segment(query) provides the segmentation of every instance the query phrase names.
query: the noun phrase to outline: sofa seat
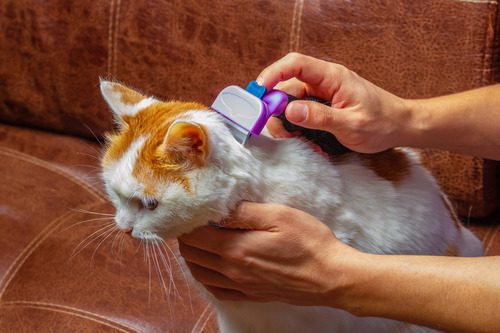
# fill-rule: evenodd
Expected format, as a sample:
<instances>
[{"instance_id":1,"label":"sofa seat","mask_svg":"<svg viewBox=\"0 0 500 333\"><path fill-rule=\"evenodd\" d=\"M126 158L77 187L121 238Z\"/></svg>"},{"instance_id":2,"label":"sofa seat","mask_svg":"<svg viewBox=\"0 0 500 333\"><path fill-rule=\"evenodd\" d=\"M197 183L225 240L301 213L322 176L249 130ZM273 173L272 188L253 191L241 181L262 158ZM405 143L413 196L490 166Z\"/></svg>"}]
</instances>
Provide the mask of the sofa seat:
<instances>
[{"instance_id":1,"label":"sofa seat","mask_svg":"<svg viewBox=\"0 0 500 333\"><path fill-rule=\"evenodd\" d=\"M151 260L151 248L145 256L144 247L124 234L116 232L95 236L110 229L104 225L113 221L100 219L107 216L90 213L95 212L107 214L114 212L106 198L99 180L99 145L83 139L0 124L0 172L5 177L0 186L0 234L4 235L0 242L0 332L216 332L214 311L193 287L188 285L176 262L171 259L175 284L171 284L164 267L162 271L164 286L155 267L163 263ZM177 254L176 240L167 243Z\"/></svg>"},{"instance_id":2,"label":"sofa seat","mask_svg":"<svg viewBox=\"0 0 500 333\"><path fill-rule=\"evenodd\" d=\"M0 171L4 178L0 185L0 234L5 235L0 242L0 332L217 332L214 310L187 281L169 251L175 285L171 283L162 261L151 260L151 248L147 254L143 245L122 233L106 233L112 220L100 220L113 212L113 207L106 199L99 176L100 145L92 141L64 135L0 124ZM500 218L497 214L484 221L475 220L467 223L483 240L489 255L500 254ZM167 241L173 253L178 254L176 241ZM163 281L157 273L157 264L162 270Z\"/></svg>"}]
</instances>

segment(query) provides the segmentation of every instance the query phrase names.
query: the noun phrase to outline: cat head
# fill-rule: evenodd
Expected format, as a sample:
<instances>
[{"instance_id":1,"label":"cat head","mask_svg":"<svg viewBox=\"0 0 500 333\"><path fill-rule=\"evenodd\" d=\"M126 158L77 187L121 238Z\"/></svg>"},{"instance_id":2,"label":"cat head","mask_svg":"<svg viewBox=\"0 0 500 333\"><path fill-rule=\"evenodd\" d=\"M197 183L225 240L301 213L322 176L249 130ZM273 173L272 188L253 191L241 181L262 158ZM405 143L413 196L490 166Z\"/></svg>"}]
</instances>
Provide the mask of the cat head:
<instances>
[{"instance_id":1,"label":"cat head","mask_svg":"<svg viewBox=\"0 0 500 333\"><path fill-rule=\"evenodd\" d=\"M108 195L116 210L115 221L120 229L131 232L133 237L144 239L160 237L176 237L210 221L217 221L227 216L240 199L238 187L244 184L245 173L240 170L244 160L248 157L244 150L232 137L219 115L200 104L174 101L164 102L136 91L116 82L101 81L101 91L113 114L117 127L117 132L107 135L107 146L102 161L103 178Z\"/></svg>"}]
</instances>

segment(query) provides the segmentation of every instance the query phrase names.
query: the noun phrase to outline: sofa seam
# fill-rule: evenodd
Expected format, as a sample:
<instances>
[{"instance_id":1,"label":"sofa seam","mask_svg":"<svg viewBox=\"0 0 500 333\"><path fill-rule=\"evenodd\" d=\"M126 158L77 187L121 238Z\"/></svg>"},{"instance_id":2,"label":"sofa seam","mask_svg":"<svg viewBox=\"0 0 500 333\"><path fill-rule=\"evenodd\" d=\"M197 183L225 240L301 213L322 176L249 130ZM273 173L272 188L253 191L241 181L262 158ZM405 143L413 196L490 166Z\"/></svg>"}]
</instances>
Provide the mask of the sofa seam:
<instances>
[{"instance_id":1,"label":"sofa seam","mask_svg":"<svg viewBox=\"0 0 500 333\"><path fill-rule=\"evenodd\" d=\"M68 217L75 213L70 210L53 220L39 233L28 243L11 264L7 270L4 276L0 281L0 301L2 301L2 298L6 290L10 284L13 278L20 268L31 254L46 240L48 236L52 234L52 231L61 225L66 221ZM94 203L90 205L84 207L90 209L97 205Z\"/></svg>"},{"instance_id":2,"label":"sofa seam","mask_svg":"<svg viewBox=\"0 0 500 333\"><path fill-rule=\"evenodd\" d=\"M133 332L139 332L134 328L125 324L116 322L92 312L85 310L69 306L58 304L46 302L32 301L9 301L1 303L4 306L13 307L20 306L18 307L41 309L48 311L60 312L86 319L103 324L116 329L122 332L128 333Z\"/></svg>"},{"instance_id":3,"label":"sofa seam","mask_svg":"<svg viewBox=\"0 0 500 333\"><path fill-rule=\"evenodd\" d=\"M496 0L493 2L486 2L488 10L487 11L487 19L485 25L483 36L484 46L484 51L481 63L481 80L480 84L483 85L491 83L492 77L492 69L493 57L495 38L495 28L497 23L498 5L498 1ZM493 19L490 18L494 9L495 14ZM490 31L492 31L492 37L490 42L490 38L489 40Z\"/></svg>"},{"instance_id":4,"label":"sofa seam","mask_svg":"<svg viewBox=\"0 0 500 333\"><path fill-rule=\"evenodd\" d=\"M0 153L5 155L20 159L38 166L55 173L67 179L85 189L89 193L95 197L103 202L106 201L107 198L93 188L86 182L75 177L69 174L60 168L56 167L45 161L24 153L8 148L0 147Z\"/></svg>"},{"instance_id":5,"label":"sofa seam","mask_svg":"<svg viewBox=\"0 0 500 333\"><path fill-rule=\"evenodd\" d=\"M11 281L19 269L38 246L50 235L50 231L54 229L64 221L65 221L67 217L74 212L68 211L54 220L50 223L28 243L21 252L11 264L7 270L4 276L0 281L0 301L3 296Z\"/></svg>"},{"instance_id":6,"label":"sofa seam","mask_svg":"<svg viewBox=\"0 0 500 333\"><path fill-rule=\"evenodd\" d=\"M107 70L108 76L112 76L112 69L113 57L114 53L112 49L114 44L113 37L114 36L113 31L114 23L115 15L114 17L115 5L115 1L117 0L110 0L110 10L108 28L108 59Z\"/></svg>"},{"instance_id":7,"label":"sofa seam","mask_svg":"<svg viewBox=\"0 0 500 333\"><path fill-rule=\"evenodd\" d=\"M289 51L291 52L298 51L300 38L302 18L303 8L304 4L304 0L296 0L294 6L292 17L292 22L290 34L290 42Z\"/></svg>"},{"instance_id":8,"label":"sofa seam","mask_svg":"<svg viewBox=\"0 0 500 333\"><path fill-rule=\"evenodd\" d=\"M120 19L120 14L121 0L117 0L116 2L115 9L114 27L113 38L113 66L112 68L113 76L117 76L118 48L118 35Z\"/></svg>"}]
</instances>

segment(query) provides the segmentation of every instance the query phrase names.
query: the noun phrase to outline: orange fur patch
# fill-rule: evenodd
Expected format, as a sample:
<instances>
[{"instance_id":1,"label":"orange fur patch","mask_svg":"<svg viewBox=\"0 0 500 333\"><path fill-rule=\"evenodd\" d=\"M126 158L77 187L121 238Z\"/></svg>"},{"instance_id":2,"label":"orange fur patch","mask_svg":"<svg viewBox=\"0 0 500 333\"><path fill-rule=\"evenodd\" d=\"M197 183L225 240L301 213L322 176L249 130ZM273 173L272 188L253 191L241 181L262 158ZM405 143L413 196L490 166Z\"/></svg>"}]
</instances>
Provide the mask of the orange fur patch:
<instances>
[{"instance_id":1,"label":"orange fur patch","mask_svg":"<svg viewBox=\"0 0 500 333\"><path fill-rule=\"evenodd\" d=\"M122 157L134 141L141 137L148 137L138 154L137 160L134 166L133 174L144 186L146 194L152 196L156 195L156 185L159 181L164 182L177 182L190 194L192 190L188 177L184 176L185 172L194 166L200 166L198 160L196 164L188 161L182 161L177 157L175 149L171 151L162 146L164 140L170 126L179 116L188 111L199 109L205 110L209 108L197 103L161 102L155 103L138 112L135 116L126 116L122 118L124 125L119 133L107 135L108 147L103 159L103 165L106 166Z\"/></svg>"},{"instance_id":2,"label":"orange fur patch","mask_svg":"<svg viewBox=\"0 0 500 333\"><path fill-rule=\"evenodd\" d=\"M361 160L364 166L370 169L381 178L396 183L401 181L410 173L410 163L404 152L396 149L391 149L375 154L360 154Z\"/></svg>"},{"instance_id":3,"label":"orange fur patch","mask_svg":"<svg viewBox=\"0 0 500 333\"><path fill-rule=\"evenodd\" d=\"M106 135L108 147L103 159L103 163L108 164L119 159L129 148L133 141L144 135L151 136L150 140L161 143L170 125L175 119L179 115L193 109L207 109L207 107L197 103L183 103L174 101L172 102L161 102L155 103L137 113L134 117L130 116L126 116L122 118L124 125L120 132Z\"/></svg>"}]
</instances>

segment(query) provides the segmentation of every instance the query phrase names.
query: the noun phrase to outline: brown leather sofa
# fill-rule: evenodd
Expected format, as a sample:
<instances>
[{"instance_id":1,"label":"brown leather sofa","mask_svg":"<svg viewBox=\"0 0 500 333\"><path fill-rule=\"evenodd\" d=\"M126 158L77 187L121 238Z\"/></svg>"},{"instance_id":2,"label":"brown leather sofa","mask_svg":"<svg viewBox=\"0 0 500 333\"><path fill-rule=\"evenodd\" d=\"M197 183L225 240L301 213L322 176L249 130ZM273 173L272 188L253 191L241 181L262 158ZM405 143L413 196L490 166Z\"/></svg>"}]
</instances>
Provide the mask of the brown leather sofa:
<instances>
[{"instance_id":1,"label":"brown leather sofa","mask_svg":"<svg viewBox=\"0 0 500 333\"><path fill-rule=\"evenodd\" d=\"M243 85L257 75L262 68L290 51L297 51L345 64L373 82L401 96L417 98L455 92L496 82L499 78L498 1L423 0L374 2L369 0L337 1L130 1L5 0L0 3L0 167L2 178L0 185L0 332L216 332L214 312L186 281L173 260L175 286L157 275L157 265L138 243L117 233L109 233L109 214L114 213L103 192L99 177L100 137L112 127L112 121L98 90L98 77L120 80L164 99L195 100L209 104L220 89L230 84ZM444 188L465 215L486 216L498 205L498 163L444 152L424 151L427 163L439 178ZM489 254L499 254L498 215L493 215L486 224L472 226L483 239ZM169 241L172 250L176 251L175 241Z\"/></svg>"}]
</instances>

